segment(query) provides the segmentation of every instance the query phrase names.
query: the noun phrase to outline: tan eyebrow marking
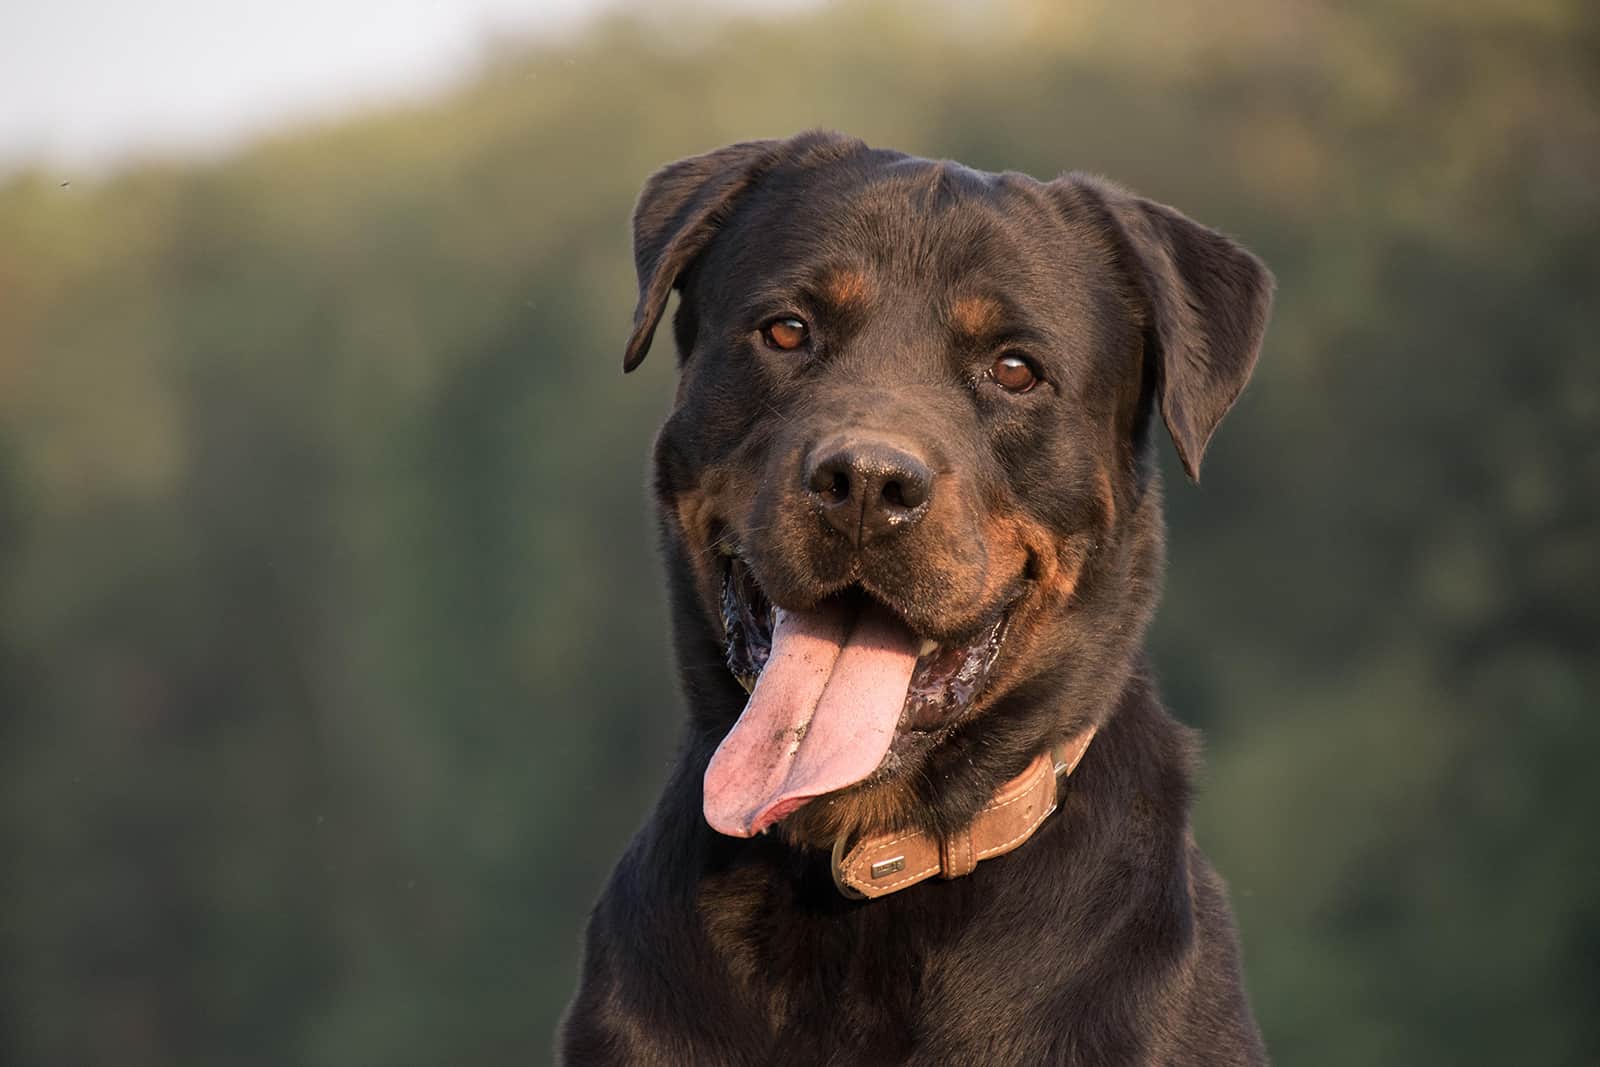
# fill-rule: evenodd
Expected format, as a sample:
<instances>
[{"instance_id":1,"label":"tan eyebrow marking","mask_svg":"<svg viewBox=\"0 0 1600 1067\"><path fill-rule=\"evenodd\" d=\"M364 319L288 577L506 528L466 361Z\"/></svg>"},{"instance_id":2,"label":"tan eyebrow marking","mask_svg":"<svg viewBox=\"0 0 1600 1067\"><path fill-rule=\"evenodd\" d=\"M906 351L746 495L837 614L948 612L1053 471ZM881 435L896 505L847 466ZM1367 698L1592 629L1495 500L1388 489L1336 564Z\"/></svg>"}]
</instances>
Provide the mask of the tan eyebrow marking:
<instances>
[{"instance_id":1,"label":"tan eyebrow marking","mask_svg":"<svg viewBox=\"0 0 1600 1067\"><path fill-rule=\"evenodd\" d=\"M999 301L989 297L976 296L959 298L951 305L951 320L956 329L965 334L977 336L987 333L1000 324L1004 311Z\"/></svg>"},{"instance_id":2,"label":"tan eyebrow marking","mask_svg":"<svg viewBox=\"0 0 1600 1067\"><path fill-rule=\"evenodd\" d=\"M823 293L835 304L844 307L858 305L865 302L869 294L870 284L866 275L861 271L853 269L841 269L833 272L824 279L822 285Z\"/></svg>"}]
</instances>

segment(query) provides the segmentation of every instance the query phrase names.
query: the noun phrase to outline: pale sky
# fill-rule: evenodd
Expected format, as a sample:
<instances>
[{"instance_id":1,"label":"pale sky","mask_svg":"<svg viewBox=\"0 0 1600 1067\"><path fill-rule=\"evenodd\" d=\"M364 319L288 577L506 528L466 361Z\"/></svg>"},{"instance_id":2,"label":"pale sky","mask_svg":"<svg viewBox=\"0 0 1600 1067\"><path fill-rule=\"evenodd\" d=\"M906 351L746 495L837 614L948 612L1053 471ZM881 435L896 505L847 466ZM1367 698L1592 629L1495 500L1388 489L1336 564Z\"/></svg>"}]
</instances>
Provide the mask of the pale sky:
<instances>
[{"instance_id":1,"label":"pale sky","mask_svg":"<svg viewBox=\"0 0 1600 1067\"><path fill-rule=\"evenodd\" d=\"M350 111L378 101L434 92L470 70L486 38L496 33L544 34L568 31L601 10L625 6L624 0L0 0L0 174L35 161L59 168L100 169L132 154L211 153L296 121ZM800 6L805 0L711 0L718 6L756 8Z\"/></svg>"}]
</instances>

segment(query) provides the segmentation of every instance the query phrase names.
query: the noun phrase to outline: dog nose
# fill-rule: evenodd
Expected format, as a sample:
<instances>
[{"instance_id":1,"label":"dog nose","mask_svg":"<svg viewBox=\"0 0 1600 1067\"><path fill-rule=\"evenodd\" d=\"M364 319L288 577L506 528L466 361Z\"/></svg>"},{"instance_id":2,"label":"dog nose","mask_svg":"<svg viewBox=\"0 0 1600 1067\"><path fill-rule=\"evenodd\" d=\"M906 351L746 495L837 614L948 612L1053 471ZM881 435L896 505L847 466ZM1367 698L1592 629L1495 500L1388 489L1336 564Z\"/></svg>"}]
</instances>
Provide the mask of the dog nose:
<instances>
[{"instance_id":1,"label":"dog nose","mask_svg":"<svg viewBox=\"0 0 1600 1067\"><path fill-rule=\"evenodd\" d=\"M831 442L812 452L805 471L806 488L830 524L857 545L915 524L926 513L934 476L927 464L910 452L881 441Z\"/></svg>"}]
</instances>

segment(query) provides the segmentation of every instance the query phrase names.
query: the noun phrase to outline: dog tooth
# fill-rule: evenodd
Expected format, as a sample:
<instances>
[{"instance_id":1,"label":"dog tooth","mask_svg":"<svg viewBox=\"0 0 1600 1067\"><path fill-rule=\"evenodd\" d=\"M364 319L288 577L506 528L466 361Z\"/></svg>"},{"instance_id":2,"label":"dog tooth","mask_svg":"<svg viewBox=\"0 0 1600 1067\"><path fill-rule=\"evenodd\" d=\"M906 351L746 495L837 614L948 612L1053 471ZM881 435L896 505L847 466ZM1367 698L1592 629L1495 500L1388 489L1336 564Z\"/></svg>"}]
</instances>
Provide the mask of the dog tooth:
<instances>
[{"instance_id":1,"label":"dog tooth","mask_svg":"<svg viewBox=\"0 0 1600 1067\"><path fill-rule=\"evenodd\" d=\"M930 639L925 639L919 649L918 653L919 657L925 656L934 651L939 647L936 642Z\"/></svg>"}]
</instances>

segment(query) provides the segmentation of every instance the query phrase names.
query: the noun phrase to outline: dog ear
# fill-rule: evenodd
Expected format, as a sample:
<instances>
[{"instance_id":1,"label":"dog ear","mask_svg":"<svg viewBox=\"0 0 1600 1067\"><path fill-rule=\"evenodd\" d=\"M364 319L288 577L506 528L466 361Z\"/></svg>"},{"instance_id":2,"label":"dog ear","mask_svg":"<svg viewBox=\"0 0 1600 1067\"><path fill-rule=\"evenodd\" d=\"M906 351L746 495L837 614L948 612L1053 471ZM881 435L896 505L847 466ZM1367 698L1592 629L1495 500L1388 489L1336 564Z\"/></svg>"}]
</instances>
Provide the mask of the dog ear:
<instances>
[{"instance_id":1,"label":"dog ear","mask_svg":"<svg viewBox=\"0 0 1600 1067\"><path fill-rule=\"evenodd\" d=\"M623 371L632 372L645 358L669 295L679 277L710 240L737 197L777 159L782 142L765 140L738 143L672 163L655 172L646 182L633 214L633 240L639 290L632 331L625 351Z\"/></svg>"},{"instance_id":2,"label":"dog ear","mask_svg":"<svg viewBox=\"0 0 1600 1067\"><path fill-rule=\"evenodd\" d=\"M1142 288L1149 315L1147 325L1156 343L1157 393L1163 417L1189 478L1198 480L1201 458L1211 436L1244 387L1257 361L1275 288L1272 275L1260 260L1224 235L1195 222L1175 210L1134 195L1102 179L1074 174L1063 180L1070 188L1091 198L1109 220Z\"/></svg>"},{"instance_id":3,"label":"dog ear","mask_svg":"<svg viewBox=\"0 0 1600 1067\"><path fill-rule=\"evenodd\" d=\"M785 140L763 140L737 143L667 165L647 179L633 215L634 252L639 284L639 297L623 363L625 373L634 370L645 358L670 293L695 258L703 251L731 210L737 199L775 166L840 158L865 148L860 142L829 131L813 130Z\"/></svg>"}]
</instances>

